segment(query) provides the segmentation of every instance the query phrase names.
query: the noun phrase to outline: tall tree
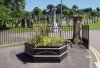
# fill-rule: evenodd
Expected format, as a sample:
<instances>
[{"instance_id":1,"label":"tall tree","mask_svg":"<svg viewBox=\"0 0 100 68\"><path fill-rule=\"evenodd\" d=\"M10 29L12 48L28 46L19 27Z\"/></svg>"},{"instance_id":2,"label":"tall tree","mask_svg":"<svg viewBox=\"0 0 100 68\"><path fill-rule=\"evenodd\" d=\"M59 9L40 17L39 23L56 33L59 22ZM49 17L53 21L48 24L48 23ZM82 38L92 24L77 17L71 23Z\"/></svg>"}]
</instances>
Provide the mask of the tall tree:
<instances>
[{"instance_id":1,"label":"tall tree","mask_svg":"<svg viewBox=\"0 0 100 68\"><path fill-rule=\"evenodd\" d=\"M62 4L62 8L63 18L66 18L66 22L67 21L67 17L69 13L69 9L66 5ZM57 10L56 12L58 20L61 18L61 4L59 4L56 6Z\"/></svg>"},{"instance_id":2,"label":"tall tree","mask_svg":"<svg viewBox=\"0 0 100 68\"><path fill-rule=\"evenodd\" d=\"M52 13L53 11L54 5L50 4L46 6L48 7L47 8L48 12Z\"/></svg>"},{"instance_id":3,"label":"tall tree","mask_svg":"<svg viewBox=\"0 0 100 68\"><path fill-rule=\"evenodd\" d=\"M36 7L33 9L33 15L37 23L38 21L39 23L40 17L42 12L40 8Z\"/></svg>"},{"instance_id":4,"label":"tall tree","mask_svg":"<svg viewBox=\"0 0 100 68\"><path fill-rule=\"evenodd\" d=\"M7 8L4 6L3 5L0 9L0 21L1 19L3 26L4 24L6 28L6 24L4 22L13 18L11 18L11 13L12 11L8 8Z\"/></svg>"},{"instance_id":5,"label":"tall tree","mask_svg":"<svg viewBox=\"0 0 100 68\"><path fill-rule=\"evenodd\" d=\"M7 7L12 9L13 10L19 11L25 8L26 3L25 0L4 0L4 5Z\"/></svg>"},{"instance_id":6,"label":"tall tree","mask_svg":"<svg viewBox=\"0 0 100 68\"><path fill-rule=\"evenodd\" d=\"M45 8L42 12L44 16L44 22L45 24L46 13L47 15L47 10Z\"/></svg>"},{"instance_id":7,"label":"tall tree","mask_svg":"<svg viewBox=\"0 0 100 68\"><path fill-rule=\"evenodd\" d=\"M100 12L100 8L98 6L96 9L97 12Z\"/></svg>"},{"instance_id":8,"label":"tall tree","mask_svg":"<svg viewBox=\"0 0 100 68\"><path fill-rule=\"evenodd\" d=\"M64 15L66 19L66 23L69 22L69 17L68 17L70 13L70 10L68 9L64 9L63 11L63 15Z\"/></svg>"},{"instance_id":9,"label":"tall tree","mask_svg":"<svg viewBox=\"0 0 100 68\"><path fill-rule=\"evenodd\" d=\"M85 15L86 18L90 18L91 16L91 12L94 10L91 8L92 7L83 9L83 11Z\"/></svg>"},{"instance_id":10,"label":"tall tree","mask_svg":"<svg viewBox=\"0 0 100 68\"><path fill-rule=\"evenodd\" d=\"M78 9L78 6L77 5L73 5L72 9L75 13Z\"/></svg>"},{"instance_id":11,"label":"tall tree","mask_svg":"<svg viewBox=\"0 0 100 68\"><path fill-rule=\"evenodd\" d=\"M61 4L59 4L56 6L57 10L57 14L61 14ZM62 4L62 11L69 9L66 5Z\"/></svg>"},{"instance_id":12,"label":"tall tree","mask_svg":"<svg viewBox=\"0 0 100 68\"><path fill-rule=\"evenodd\" d=\"M98 22L98 18L100 13L100 8L98 7L96 8L97 14L97 20Z\"/></svg>"},{"instance_id":13,"label":"tall tree","mask_svg":"<svg viewBox=\"0 0 100 68\"><path fill-rule=\"evenodd\" d=\"M0 0L0 19L6 21L4 20L10 21L7 19L12 19L22 17L23 11L24 7L25 9L25 3L26 5L25 0Z\"/></svg>"},{"instance_id":14,"label":"tall tree","mask_svg":"<svg viewBox=\"0 0 100 68\"><path fill-rule=\"evenodd\" d=\"M48 5L47 6L47 11L48 9L47 15L48 13L48 19L50 19L49 22L50 20L50 24L53 20L53 9L55 6L51 4L50 4Z\"/></svg>"},{"instance_id":15,"label":"tall tree","mask_svg":"<svg viewBox=\"0 0 100 68\"><path fill-rule=\"evenodd\" d=\"M63 11L63 15L66 15L64 16L69 15L69 10L65 9Z\"/></svg>"}]
</instances>

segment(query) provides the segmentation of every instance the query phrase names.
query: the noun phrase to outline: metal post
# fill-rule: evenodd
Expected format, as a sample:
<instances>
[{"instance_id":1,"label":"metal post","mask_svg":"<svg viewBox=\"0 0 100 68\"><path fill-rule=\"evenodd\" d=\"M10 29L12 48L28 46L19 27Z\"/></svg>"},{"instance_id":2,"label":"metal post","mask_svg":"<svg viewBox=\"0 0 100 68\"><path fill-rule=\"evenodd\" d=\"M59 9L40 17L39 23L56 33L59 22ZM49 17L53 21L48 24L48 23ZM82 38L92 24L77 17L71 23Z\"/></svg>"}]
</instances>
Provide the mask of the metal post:
<instances>
[{"instance_id":1,"label":"metal post","mask_svg":"<svg viewBox=\"0 0 100 68\"><path fill-rule=\"evenodd\" d=\"M60 38L62 34L62 0L61 1L61 18L60 29Z\"/></svg>"}]
</instances>

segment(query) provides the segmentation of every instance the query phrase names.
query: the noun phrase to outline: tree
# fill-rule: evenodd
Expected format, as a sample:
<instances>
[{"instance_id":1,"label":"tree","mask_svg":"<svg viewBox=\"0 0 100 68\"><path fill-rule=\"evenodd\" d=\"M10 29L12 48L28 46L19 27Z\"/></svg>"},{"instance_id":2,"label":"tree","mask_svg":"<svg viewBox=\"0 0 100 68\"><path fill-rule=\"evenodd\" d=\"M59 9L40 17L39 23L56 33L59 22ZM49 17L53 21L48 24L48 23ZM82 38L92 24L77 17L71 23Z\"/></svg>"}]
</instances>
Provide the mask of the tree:
<instances>
[{"instance_id":1,"label":"tree","mask_svg":"<svg viewBox=\"0 0 100 68\"><path fill-rule=\"evenodd\" d=\"M33 10L34 15L39 16L41 9L37 7L36 6Z\"/></svg>"},{"instance_id":2,"label":"tree","mask_svg":"<svg viewBox=\"0 0 100 68\"><path fill-rule=\"evenodd\" d=\"M73 5L72 9L75 13L78 9L78 6L77 5Z\"/></svg>"},{"instance_id":3,"label":"tree","mask_svg":"<svg viewBox=\"0 0 100 68\"><path fill-rule=\"evenodd\" d=\"M4 0L4 5L12 10L19 11L24 9L26 4L25 0Z\"/></svg>"},{"instance_id":4,"label":"tree","mask_svg":"<svg viewBox=\"0 0 100 68\"><path fill-rule=\"evenodd\" d=\"M50 4L46 6L48 7L47 8L48 12L52 13L53 11L54 5Z\"/></svg>"},{"instance_id":5,"label":"tree","mask_svg":"<svg viewBox=\"0 0 100 68\"><path fill-rule=\"evenodd\" d=\"M13 20L15 19L13 18L18 18L22 17L23 11L24 7L25 9L25 3L26 5L25 0L0 0L0 18L2 21L3 19L5 24L6 22L5 21Z\"/></svg>"},{"instance_id":6,"label":"tree","mask_svg":"<svg viewBox=\"0 0 100 68\"><path fill-rule=\"evenodd\" d=\"M96 14L96 12L95 11L91 11L90 14L93 18Z\"/></svg>"},{"instance_id":7,"label":"tree","mask_svg":"<svg viewBox=\"0 0 100 68\"><path fill-rule=\"evenodd\" d=\"M65 9L63 11L63 15L66 15L64 16L69 15L70 11L71 10Z\"/></svg>"},{"instance_id":8,"label":"tree","mask_svg":"<svg viewBox=\"0 0 100 68\"><path fill-rule=\"evenodd\" d=\"M83 12L86 13L93 11L92 10L91 6L90 8L87 8L83 9Z\"/></svg>"},{"instance_id":9,"label":"tree","mask_svg":"<svg viewBox=\"0 0 100 68\"><path fill-rule=\"evenodd\" d=\"M48 13L47 11L48 17L49 20L50 18L50 22L53 21L53 10L55 6L51 4L49 4L48 6L47 4L47 9ZM49 18L49 16L50 16L50 17Z\"/></svg>"},{"instance_id":10,"label":"tree","mask_svg":"<svg viewBox=\"0 0 100 68\"><path fill-rule=\"evenodd\" d=\"M96 8L97 14L97 22L98 20L99 15L100 11L100 8L98 7Z\"/></svg>"},{"instance_id":11,"label":"tree","mask_svg":"<svg viewBox=\"0 0 100 68\"><path fill-rule=\"evenodd\" d=\"M6 21L12 19L11 14L11 10L10 9L5 7L6 6L2 6L0 9L0 20L2 21L3 25L1 26L5 25L6 28L5 20Z\"/></svg>"},{"instance_id":12,"label":"tree","mask_svg":"<svg viewBox=\"0 0 100 68\"><path fill-rule=\"evenodd\" d=\"M63 15L64 15L66 19L66 24L67 22L68 20L69 22L69 18L68 17L70 13L70 10L68 9L64 9L63 11Z\"/></svg>"},{"instance_id":13,"label":"tree","mask_svg":"<svg viewBox=\"0 0 100 68\"><path fill-rule=\"evenodd\" d=\"M92 17L92 21L95 21L92 23L95 23L97 21L96 16L96 11L94 10L90 12L90 16Z\"/></svg>"},{"instance_id":14,"label":"tree","mask_svg":"<svg viewBox=\"0 0 100 68\"><path fill-rule=\"evenodd\" d=\"M69 9L66 5L62 4L62 12L64 16L63 19L65 16L66 20L66 22L69 14ZM56 12L58 20L61 18L61 4L59 4L56 6L57 10Z\"/></svg>"},{"instance_id":15,"label":"tree","mask_svg":"<svg viewBox=\"0 0 100 68\"><path fill-rule=\"evenodd\" d=\"M99 12L100 10L99 6L98 8L97 6L96 11Z\"/></svg>"},{"instance_id":16,"label":"tree","mask_svg":"<svg viewBox=\"0 0 100 68\"><path fill-rule=\"evenodd\" d=\"M51 17L53 13L53 11L54 5L50 4L48 5L47 6L48 13Z\"/></svg>"},{"instance_id":17,"label":"tree","mask_svg":"<svg viewBox=\"0 0 100 68\"><path fill-rule=\"evenodd\" d=\"M2 0L0 0L0 5L3 5L4 3L4 1Z\"/></svg>"},{"instance_id":18,"label":"tree","mask_svg":"<svg viewBox=\"0 0 100 68\"><path fill-rule=\"evenodd\" d=\"M33 15L36 20L36 22L39 22L40 18L40 17L42 13L41 9L37 7L36 6L33 10Z\"/></svg>"},{"instance_id":19,"label":"tree","mask_svg":"<svg viewBox=\"0 0 100 68\"><path fill-rule=\"evenodd\" d=\"M89 8L87 8L83 9L84 15L85 17L90 18L91 16L91 12L93 11L91 7Z\"/></svg>"},{"instance_id":20,"label":"tree","mask_svg":"<svg viewBox=\"0 0 100 68\"><path fill-rule=\"evenodd\" d=\"M44 16L44 21L45 23L46 13L47 15L47 10L45 8L42 12Z\"/></svg>"},{"instance_id":21,"label":"tree","mask_svg":"<svg viewBox=\"0 0 100 68\"><path fill-rule=\"evenodd\" d=\"M41 12L45 15L47 14L47 10L45 9Z\"/></svg>"},{"instance_id":22,"label":"tree","mask_svg":"<svg viewBox=\"0 0 100 68\"><path fill-rule=\"evenodd\" d=\"M61 14L61 4L59 4L55 7L57 8L57 12L55 13L60 14ZM62 4L62 11L69 9L66 5Z\"/></svg>"}]
</instances>

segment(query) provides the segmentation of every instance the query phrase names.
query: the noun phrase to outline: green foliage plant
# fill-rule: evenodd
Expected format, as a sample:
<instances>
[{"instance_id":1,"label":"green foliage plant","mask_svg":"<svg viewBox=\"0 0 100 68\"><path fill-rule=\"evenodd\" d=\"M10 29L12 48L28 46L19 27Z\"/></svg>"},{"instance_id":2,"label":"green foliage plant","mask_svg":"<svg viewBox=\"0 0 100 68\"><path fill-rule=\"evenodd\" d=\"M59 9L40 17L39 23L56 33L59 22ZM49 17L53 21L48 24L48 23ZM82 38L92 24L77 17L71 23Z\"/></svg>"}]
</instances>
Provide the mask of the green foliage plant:
<instances>
[{"instance_id":1,"label":"green foliage plant","mask_svg":"<svg viewBox=\"0 0 100 68\"><path fill-rule=\"evenodd\" d=\"M46 36L37 35L33 37L28 39L26 43L27 43L34 47L43 46L62 46L64 42L65 41L58 36L51 37L47 36Z\"/></svg>"}]
</instances>

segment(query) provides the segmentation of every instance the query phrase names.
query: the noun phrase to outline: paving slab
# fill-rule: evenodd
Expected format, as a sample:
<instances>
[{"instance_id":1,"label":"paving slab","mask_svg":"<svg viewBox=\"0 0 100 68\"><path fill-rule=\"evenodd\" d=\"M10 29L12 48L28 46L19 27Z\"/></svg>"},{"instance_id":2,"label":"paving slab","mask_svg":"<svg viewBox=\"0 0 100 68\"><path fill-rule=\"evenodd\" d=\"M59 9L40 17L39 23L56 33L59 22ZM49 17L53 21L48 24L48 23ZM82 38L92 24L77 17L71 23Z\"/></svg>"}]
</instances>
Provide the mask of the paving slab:
<instances>
[{"instance_id":1,"label":"paving slab","mask_svg":"<svg viewBox=\"0 0 100 68\"><path fill-rule=\"evenodd\" d=\"M11 47L0 49L0 68L89 68L89 57L88 59L89 52L87 51L90 51L84 48L82 49L77 45L73 45L73 47L72 49L69 45L68 48L68 53L67 57L64 58L62 62L58 63L48 63L50 62L46 63L32 63L30 59L29 59L27 55L25 55L24 50L24 45L19 46Z\"/></svg>"}]
</instances>

